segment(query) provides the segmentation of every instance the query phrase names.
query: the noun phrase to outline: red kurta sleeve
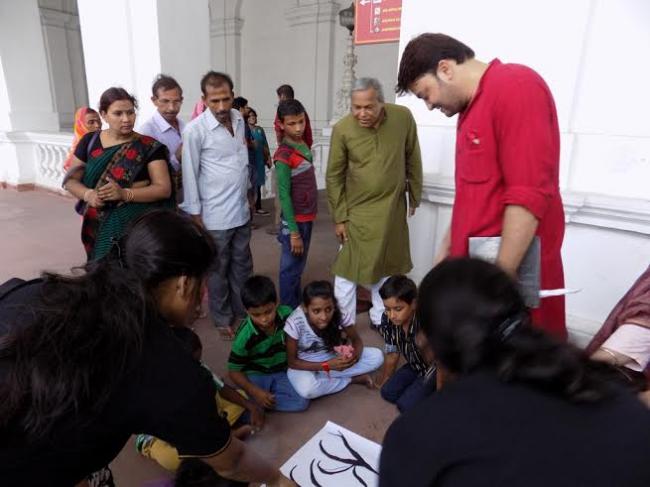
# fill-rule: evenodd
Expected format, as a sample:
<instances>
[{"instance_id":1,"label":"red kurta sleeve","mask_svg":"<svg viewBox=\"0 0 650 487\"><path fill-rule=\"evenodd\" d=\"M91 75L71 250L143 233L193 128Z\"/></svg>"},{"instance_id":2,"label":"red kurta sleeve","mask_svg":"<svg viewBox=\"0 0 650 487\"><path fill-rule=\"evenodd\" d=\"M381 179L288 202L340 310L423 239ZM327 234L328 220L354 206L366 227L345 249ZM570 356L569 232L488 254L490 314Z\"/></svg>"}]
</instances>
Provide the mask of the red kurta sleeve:
<instances>
[{"instance_id":1,"label":"red kurta sleeve","mask_svg":"<svg viewBox=\"0 0 650 487\"><path fill-rule=\"evenodd\" d=\"M525 207L539 220L543 218L553 197L557 196L558 178L559 142L558 123L553 98L548 88L541 78L528 77L516 77L504 85L495 110L495 129L499 143L497 155L504 181L505 190L502 197L503 205L517 205Z\"/></svg>"}]
</instances>

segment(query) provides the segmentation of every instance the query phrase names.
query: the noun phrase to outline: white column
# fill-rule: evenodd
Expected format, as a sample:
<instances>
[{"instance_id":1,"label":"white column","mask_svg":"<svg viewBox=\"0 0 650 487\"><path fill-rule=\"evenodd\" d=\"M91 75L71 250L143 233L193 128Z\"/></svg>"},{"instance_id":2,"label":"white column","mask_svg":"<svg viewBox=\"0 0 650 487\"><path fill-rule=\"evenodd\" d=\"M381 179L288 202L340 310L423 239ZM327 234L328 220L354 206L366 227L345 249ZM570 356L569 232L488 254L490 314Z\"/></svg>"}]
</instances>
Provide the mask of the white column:
<instances>
[{"instance_id":1,"label":"white column","mask_svg":"<svg viewBox=\"0 0 650 487\"><path fill-rule=\"evenodd\" d=\"M0 131L42 130L49 131L58 131L58 120L55 112L52 93L49 81L48 68L37 0L0 0Z\"/></svg>"},{"instance_id":2,"label":"white column","mask_svg":"<svg viewBox=\"0 0 650 487\"><path fill-rule=\"evenodd\" d=\"M338 23L338 12L341 8L338 2L331 0L319 0L311 3L299 2L299 4L286 10L286 17L291 28L290 35L297 40L296 44L297 50L296 56L299 69L292 73L292 79L298 79L297 85L313 86L313 90L309 94L314 98L306 99L306 94L300 94L300 98L307 106L311 106L310 117L315 128L321 128L327 126L332 116L333 78L335 29L339 28Z\"/></svg>"},{"instance_id":3,"label":"white column","mask_svg":"<svg viewBox=\"0 0 650 487\"><path fill-rule=\"evenodd\" d=\"M181 116L188 121L194 105L201 95L200 84L200 79L211 68L210 57L210 18L207 0L193 0L180 3L176 0L158 0L158 22L160 45L161 67L162 72L173 76L183 88L185 100Z\"/></svg>"},{"instance_id":4,"label":"white column","mask_svg":"<svg viewBox=\"0 0 650 487\"><path fill-rule=\"evenodd\" d=\"M246 96L242 91L241 78L241 56L242 49L241 34L244 21L241 17L241 0L211 0L210 5L210 26L211 60L213 69L229 74L233 80L236 94Z\"/></svg>"},{"instance_id":5,"label":"white column","mask_svg":"<svg viewBox=\"0 0 650 487\"><path fill-rule=\"evenodd\" d=\"M79 29L78 16L68 12L64 12L47 8L41 8L40 13L49 68L50 84L52 88L55 107L58 114L60 127L69 130L73 127L74 119L74 113L77 108L88 104L83 67L83 56Z\"/></svg>"},{"instance_id":6,"label":"white column","mask_svg":"<svg viewBox=\"0 0 650 487\"><path fill-rule=\"evenodd\" d=\"M36 168L33 147L25 143L23 131L58 131L58 117L55 111L49 78L45 47L42 33L37 0L0 0L0 183L19 188L31 187L36 179Z\"/></svg>"},{"instance_id":7,"label":"white column","mask_svg":"<svg viewBox=\"0 0 650 487\"><path fill-rule=\"evenodd\" d=\"M155 109L149 100L151 96L151 85L156 75L162 72L176 78L183 88L186 100L183 112L189 113L194 102L198 98L200 78L209 67L209 13L207 0L194 0L180 4L171 0L78 0L79 14L90 105L96 105L102 92L112 86L122 86L137 97L140 105L138 117L140 121L149 117Z\"/></svg>"}]
</instances>

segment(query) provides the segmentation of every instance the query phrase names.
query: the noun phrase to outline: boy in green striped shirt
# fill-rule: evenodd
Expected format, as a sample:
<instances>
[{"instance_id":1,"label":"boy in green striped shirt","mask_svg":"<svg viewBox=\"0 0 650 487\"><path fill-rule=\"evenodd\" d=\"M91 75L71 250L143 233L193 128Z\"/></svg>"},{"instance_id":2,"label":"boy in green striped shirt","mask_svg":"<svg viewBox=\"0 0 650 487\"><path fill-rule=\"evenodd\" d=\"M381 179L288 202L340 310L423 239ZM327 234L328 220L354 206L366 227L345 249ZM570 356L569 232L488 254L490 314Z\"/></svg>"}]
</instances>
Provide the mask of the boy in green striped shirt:
<instances>
[{"instance_id":1,"label":"boy in green striped shirt","mask_svg":"<svg viewBox=\"0 0 650 487\"><path fill-rule=\"evenodd\" d=\"M278 305L277 293L273 282L267 277L258 275L250 277L245 283L241 292L241 298L248 315L242 322L236 333L228 361L229 377L235 384L246 392L248 396L265 409L289 412L306 410L310 401L301 397L293 388L287 377L287 357L285 343L284 326L286 318L291 314L293 308Z\"/></svg>"}]
</instances>

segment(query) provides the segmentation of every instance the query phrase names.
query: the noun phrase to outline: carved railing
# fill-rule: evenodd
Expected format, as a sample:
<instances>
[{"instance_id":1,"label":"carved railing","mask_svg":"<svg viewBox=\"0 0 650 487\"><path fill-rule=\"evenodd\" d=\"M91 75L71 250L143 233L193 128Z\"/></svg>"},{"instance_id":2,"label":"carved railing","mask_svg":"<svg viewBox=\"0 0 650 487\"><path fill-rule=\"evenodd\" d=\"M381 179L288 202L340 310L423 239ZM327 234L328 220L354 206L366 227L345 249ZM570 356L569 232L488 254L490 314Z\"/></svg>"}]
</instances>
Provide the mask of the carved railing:
<instances>
[{"instance_id":1,"label":"carved railing","mask_svg":"<svg viewBox=\"0 0 650 487\"><path fill-rule=\"evenodd\" d=\"M20 172L24 175L21 180L41 187L59 192L63 192L61 185L64 174L63 165L72 142L72 134L68 133L34 132L16 132L11 135L11 141L19 150L19 155Z\"/></svg>"}]
</instances>

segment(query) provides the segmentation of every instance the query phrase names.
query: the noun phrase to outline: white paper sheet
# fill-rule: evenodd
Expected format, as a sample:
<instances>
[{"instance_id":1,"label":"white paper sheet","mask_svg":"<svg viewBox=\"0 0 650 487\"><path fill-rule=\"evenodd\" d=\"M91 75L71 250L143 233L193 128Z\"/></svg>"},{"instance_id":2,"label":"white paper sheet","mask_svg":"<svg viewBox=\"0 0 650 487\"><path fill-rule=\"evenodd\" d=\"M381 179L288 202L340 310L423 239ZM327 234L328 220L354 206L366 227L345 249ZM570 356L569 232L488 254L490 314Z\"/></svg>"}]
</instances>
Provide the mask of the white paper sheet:
<instances>
[{"instance_id":1,"label":"white paper sheet","mask_svg":"<svg viewBox=\"0 0 650 487\"><path fill-rule=\"evenodd\" d=\"M301 487L312 487L316 486L327 487L376 487L378 483L379 462L381 449L380 445L369 440L334 423L328 421L325 426L301 447L281 468L283 474L291 478ZM338 457L340 460L331 457Z\"/></svg>"}]
</instances>

